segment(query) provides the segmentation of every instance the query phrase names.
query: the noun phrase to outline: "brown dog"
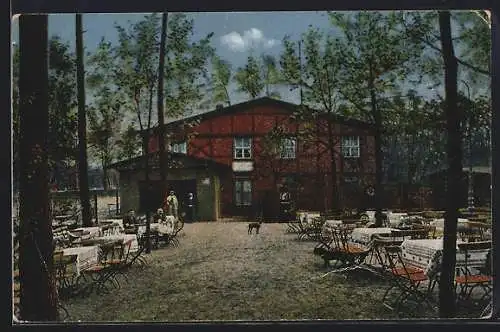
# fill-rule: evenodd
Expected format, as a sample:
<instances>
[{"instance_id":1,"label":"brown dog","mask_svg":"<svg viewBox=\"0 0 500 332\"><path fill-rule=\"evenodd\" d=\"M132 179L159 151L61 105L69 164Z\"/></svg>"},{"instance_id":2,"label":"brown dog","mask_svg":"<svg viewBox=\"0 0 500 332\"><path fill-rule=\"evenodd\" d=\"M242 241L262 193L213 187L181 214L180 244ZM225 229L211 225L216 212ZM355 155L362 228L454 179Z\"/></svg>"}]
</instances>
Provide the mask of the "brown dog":
<instances>
[{"instance_id":1,"label":"brown dog","mask_svg":"<svg viewBox=\"0 0 500 332\"><path fill-rule=\"evenodd\" d=\"M256 234L259 234L260 226L261 228L262 221L258 222L253 222L248 224L248 234L252 234L252 230L254 229L256 230Z\"/></svg>"}]
</instances>

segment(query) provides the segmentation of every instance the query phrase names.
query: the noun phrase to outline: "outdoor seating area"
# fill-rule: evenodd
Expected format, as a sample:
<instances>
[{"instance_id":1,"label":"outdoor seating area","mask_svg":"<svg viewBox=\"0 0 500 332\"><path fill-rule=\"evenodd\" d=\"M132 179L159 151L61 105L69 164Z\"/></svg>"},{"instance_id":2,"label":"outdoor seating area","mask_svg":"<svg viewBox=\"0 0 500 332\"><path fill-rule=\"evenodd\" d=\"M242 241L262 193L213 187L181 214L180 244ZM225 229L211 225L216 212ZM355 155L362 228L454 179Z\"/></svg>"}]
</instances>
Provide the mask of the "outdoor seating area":
<instances>
[{"instance_id":1,"label":"outdoor seating area","mask_svg":"<svg viewBox=\"0 0 500 332\"><path fill-rule=\"evenodd\" d=\"M99 295L108 294L114 289L119 289L123 284L128 282L127 272L132 268L138 268L143 269L148 263L145 253L147 248L146 235L146 224L144 216L137 218L138 222L132 228L125 229L123 219L111 218L99 220L97 225L83 228L73 214L66 215L58 215L53 218L53 240L54 248L53 259L55 279L59 301L59 314L61 320L66 320L71 316L61 303L73 297L85 297L93 293ZM166 216L165 220L156 220L152 217L150 236L152 249L158 249L161 241L166 246L179 244L177 236L182 229L183 223L177 222L173 216ZM14 313L19 312L20 295L18 262L18 251L14 250L14 294L13 299Z\"/></svg>"},{"instance_id":2,"label":"outdoor seating area","mask_svg":"<svg viewBox=\"0 0 500 332\"><path fill-rule=\"evenodd\" d=\"M365 270L387 281L389 285L381 299L385 307L404 317L406 311L426 305L429 310L437 311L437 292L439 281L443 246L442 231L442 219L432 217L441 214L428 211L419 213L386 213L388 217L384 227L371 228L374 223L361 221L354 223L350 222L344 223L341 219L331 220L314 212L302 212L297 214L297 221L289 224L286 233L296 233L299 240L306 240L318 242L312 253L324 259L324 267L333 266L332 270L322 275L323 278L333 273L343 273L348 277L347 271ZM491 226L484 222L471 221L465 218L460 218L457 233L457 246L455 288L457 305L481 312L491 301L492 284L491 267Z\"/></svg>"}]
</instances>

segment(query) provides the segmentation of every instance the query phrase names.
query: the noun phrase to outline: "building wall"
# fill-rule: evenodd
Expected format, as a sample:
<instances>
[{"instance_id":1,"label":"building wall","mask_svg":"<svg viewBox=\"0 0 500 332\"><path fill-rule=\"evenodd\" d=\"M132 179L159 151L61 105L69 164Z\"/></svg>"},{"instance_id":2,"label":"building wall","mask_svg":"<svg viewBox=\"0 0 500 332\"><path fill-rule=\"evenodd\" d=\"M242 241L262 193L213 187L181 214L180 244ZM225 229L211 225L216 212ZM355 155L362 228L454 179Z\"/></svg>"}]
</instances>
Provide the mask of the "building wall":
<instances>
[{"instance_id":1,"label":"building wall","mask_svg":"<svg viewBox=\"0 0 500 332\"><path fill-rule=\"evenodd\" d=\"M335 146L337 181L332 181L331 166L331 154L326 147L314 142L297 140L296 158L289 160L271 160L262 156L262 137L277 125L285 127L291 136L308 126L304 123L297 124L290 120L291 112L274 106L264 106L260 105L237 113L208 118L186 132L180 130L174 134L174 140L180 141L191 134L193 138L188 141L188 155L210 159L229 166L233 164L233 141L235 136L252 136L252 152L253 172L235 174L221 179L222 214L227 215L233 214L235 208L233 201L234 178L240 176L251 178L253 186L252 190L254 200L261 198L262 192L272 190L276 191L281 182L281 178L286 175L298 175L301 179L301 192L297 194L299 208L321 210L329 206L332 199L332 186L338 186L341 193L343 184L341 173L346 176L355 175L360 178L359 189L374 183L375 162L374 153L374 138L367 129L338 124L332 125L336 143ZM341 157L341 138L345 135L360 136L360 159L345 159ZM319 120L314 125L317 132L315 139L325 143L328 142L327 120ZM158 139L154 136L149 144L151 151L158 151ZM348 194L340 196L348 200Z\"/></svg>"},{"instance_id":2,"label":"building wall","mask_svg":"<svg viewBox=\"0 0 500 332\"><path fill-rule=\"evenodd\" d=\"M196 212L197 220L212 221L219 219L219 201L217 201L218 181L218 175L209 170L169 170L167 181L178 180L191 180L196 179L197 183L196 194L197 201ZM120 184L121 188L120 193L121 211L125 213L130 210L138 211L140 204L140 183L146 179L143 171L125 171L120 173ZM160 180L160 176L158 171L153 171L150 175L150 180L155 181Z\"/></svg>"}]
</instances>

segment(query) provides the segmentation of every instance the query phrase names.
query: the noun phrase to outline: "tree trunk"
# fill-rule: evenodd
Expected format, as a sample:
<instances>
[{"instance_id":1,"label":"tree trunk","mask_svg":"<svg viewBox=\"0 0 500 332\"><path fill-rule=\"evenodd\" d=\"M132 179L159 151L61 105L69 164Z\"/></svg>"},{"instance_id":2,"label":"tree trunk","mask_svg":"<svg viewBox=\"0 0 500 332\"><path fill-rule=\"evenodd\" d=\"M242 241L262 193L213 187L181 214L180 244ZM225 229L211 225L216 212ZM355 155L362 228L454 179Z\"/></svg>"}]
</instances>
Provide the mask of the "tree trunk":
<instances>
[{"instance_id":1,"label":"tree trunk","mask_svg":"<svg viewBox=\"0 0 500 332\"><path fill-rule=\"evenodd\" d=\"M330 152L331 160L331 179L332 193L331 210L340 209L339 202L339 190L337 180L337 172L336 161L335 144L332 122L328 118L328 143Z\"/></svg>"},{"instance_id":2,"label":"tree trunk","mask_svg":"<svg viewBox=\"0 0 500 332\"><path fill-rule=\"evenodd\" d=\"M20 104L20 223L19 250L19 267L21 291L21 319L31 321L57 321L57 298L53 270L53 239L50 212L48 178L48 163L47 146L49 121L48 116L48 20L47 15L21 15L19 31L20 47L20 77L19 82Z\"/></svg>"},{"instance_id":3,"label":"tree trunk","mask_svg":"<svg viewBox=\"0 0 500 332\"><path fill-rule=\"evenodd\" d=\"M109 181L108 176L107 165L103 165L103 175L102 182L104 191L107 191L109 188Z\"/></svg>"},{"instance_id":4,"label":"tree trunk","mask_svg":"<svg viewBox=\"0 0 500 332\"><path fill-rule=\"evenodd\" d=\"M451 31L450 14L448 11L439 11L439 21L444 64L445 66L445 82L447 130L448 135L447 142L447 149L448 169L447 178L448 186L446 194L447 204L444 227L443 251L439 292L440 308L440 318L452 318L455 314L455 300L454 283L456 256L457 220L458 216L462 162L461 131L461 115L457 110L457 73L458 65L455 57Z\"/></svg>"},{"instance_id":5,"label":"tree trunk","mask_svg":"<svg viewBox=\"0 0 500 332\"><path fill-rule=\"evenodd\" d=\"M149 126L145 133L144 141L145 143L145 176L146 190L146 194L150 193L149 192L150 180L149 167L149 147L150 131ZM151 236L150 225L151 221L150 219L151 215L150 210L148 206L146 206L146 230L145 234L146 238L146 253L150 254L151 250Z\"/></svg>"},{"instance_id":6,"label":"tree trunk","mask_svg":"<svg viewBox=\"0 0 500 332\"><path fill-rule=\"evenodd\" d=\"M157 106L158 115L158 129L159 151L159 162L161 182L164 197L162 197L162 203L166 197L167 163L165 142L164 109L164 76L165 54L166 41L167 35L168 13L163 13L162 18L159 59L158 76Z\"/></svg>"},{"instance_id":7,"label":"tree trunk","mask_svg":"<svg viewBox=\"0 0 500 332\"><path fill-rule=\"evenodd\" d=\"M382 206L384 202L383 195L382 179L383 175L382 170L382 136L381 132L382 128L382 120L379 108L378 110L376 95L374 89L373 74L370 68L370 79L369 84L371 104L372 112L375 124L375 174L376 172L375 181L375 218L376 216L375 224L377 227L381 227L383 222L382 217Z\"/></svg>"},{"instance_id":8,"label":"tree trunk","mask_svg":"<svg viewBox=\"0 0 500 332\"><path fill-rule=\"evenodd\" d=\"M78 159L79 181L79 190L82 209L82 222L84 227L92 226L88 173L87 147L86 146L87 141L86 136L86 116L84 71L83 48L83 39L82 16L81 14L76 14L75 26L76 38L76 55L77 61L76 65L78 102L78 135L79 155Z\"/></svg>"}]
</instances>

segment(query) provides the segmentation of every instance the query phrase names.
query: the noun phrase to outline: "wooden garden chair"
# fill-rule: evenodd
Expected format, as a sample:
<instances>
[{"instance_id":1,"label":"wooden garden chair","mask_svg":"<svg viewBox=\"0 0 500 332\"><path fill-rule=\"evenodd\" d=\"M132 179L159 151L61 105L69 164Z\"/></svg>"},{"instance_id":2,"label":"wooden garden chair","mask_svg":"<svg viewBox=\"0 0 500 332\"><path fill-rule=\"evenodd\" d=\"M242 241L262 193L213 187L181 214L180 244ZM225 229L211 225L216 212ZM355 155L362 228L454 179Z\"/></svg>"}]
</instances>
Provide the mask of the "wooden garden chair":
<instances>
[{"instance_id":1,"label":"wooden garden chair","mask_svg":"<svg viewBox=\"0 0 500 332\"><path fill-rule=\"evenodd\" d=\"M349 241L352 232L351 228L339 226L333 232L333 236L332 247L337 259L341 263L341 267L326 273L323 277L331 273L348 272L356 270L366 270L376 274L377 272L366 264L365 265L365 260L372 250L372 242L366 246L355 244Z\"/></svg>"},{"instance_id":2,"label":"wooden garden chair","mask_svg":"<svg viewBox=\"0 0 500 332\"><path fill-rule=\"evenodd\" d=\"M107 260L107 263L110 267L112 273L114 273L114 278L119 275L123 276L126 282L128 282L128 279L125 273L126 268L129 266L128 262L131 246L133 240L131 239L125 241L118 241L114 244L112 256ZM118 287L120 286L117 281Z\"/></svg>"},{"instance_id":3,"label":"wooden garden chair","mask_svg":"<svg viewBox=\"0 0 500 332\"><path fill-rule=\"evenodd\" d=\"M491 241L480 242L459 243L458 246L460 252L464 255L465 259L463 268L459 269L460 273L455 277L455 287L457 294L457 299L459 303L466 303L470 301L473 290L479 288L483 293L479 301L481 302L490 300L491 296L493 278L491 274L491 251L492 245ZM482 268L472 267L470 265L470 257L473 252L478 250L481 251L488 250L486 262Z\"/></svg>"},{"instance_id":4,"label":"wooden garden chair","mask_svg":"<svg viewBox=\"0 0 500 332\"><path fill-rule=\"evenodd\" d=\"M79 281L80 279L72 268L76 265L77 259L77 255L64 256L63 251L61 250L54 251L53 258L56 283L58 291L61 296L66 297L77 294L78 292Z\"/></svg>"},{"instance_id":5,"label":"wooden garden chair","mask_svg":"<svg viewBox=\"0 0 500 332\"><path fill-rule=\"evenodd\" d=\"M390 275L389 279L390 283L389 287L384 293L382 300L383 305L388 308L399 313L404 303L412 298L419 306L425 303L431 310L435 309L431 301L431 296L435 283L427 277L426 271L418 267L412 266L406 263L403 259L401 246L387 246L384 247L386 261L385 266ZM428 285L427 290L422 290L420 286L427 281ZM391 298L391 290L397 290L395 298Z\"/></svg>"},{"instance_id":6,"label":"wooden garden chair","mask_svg":"<svg viewBox=\"0 0 500 332\"><path fill-rule=\"evenodd\" d=\"M386 236L381 234L375 234L372 239L372 251L369 260L373 265L374 259L377 266L382 273L386 273L389 272L389 275L392 276L392 272L390 270L389 262L387 261L385 247L390 246L400 246L404 240L400 238L394 238L390 236Z\"/></svg>"},{"instance_id":7,"label":"wooden garden chair","mask_svg":"<svg viewBox=\"0 0 500 332\"><path fill-rule=\"evenodd\" d=\"M122 241L110 241L99 245L100 250L99 255L99 263L82 271L84 278L88 281L86 277L91 277L86 290L90 293L91 291L109 293L109 289L107 285L109 283L116 288L118 288L119 284L115 277L114 265L108 263L114 259L116 244L118 242L124 242Z\"/></svg>"}]
</instances>

